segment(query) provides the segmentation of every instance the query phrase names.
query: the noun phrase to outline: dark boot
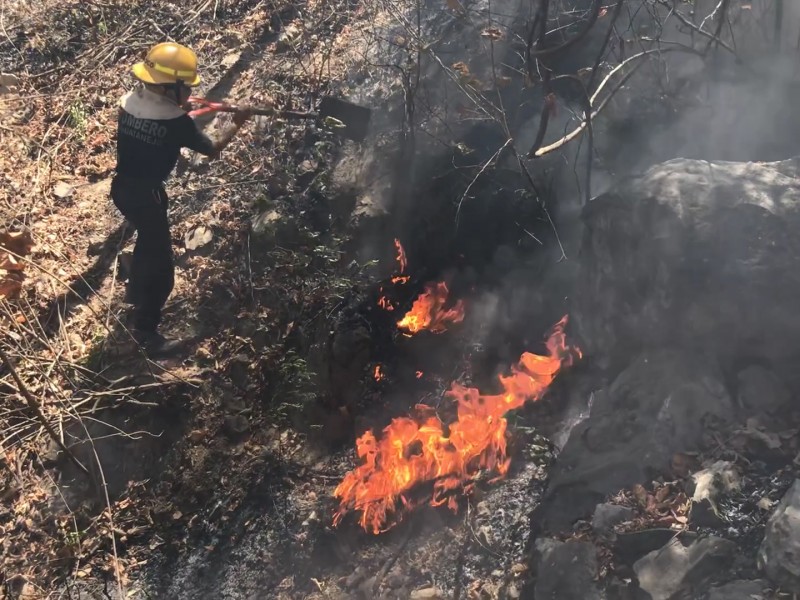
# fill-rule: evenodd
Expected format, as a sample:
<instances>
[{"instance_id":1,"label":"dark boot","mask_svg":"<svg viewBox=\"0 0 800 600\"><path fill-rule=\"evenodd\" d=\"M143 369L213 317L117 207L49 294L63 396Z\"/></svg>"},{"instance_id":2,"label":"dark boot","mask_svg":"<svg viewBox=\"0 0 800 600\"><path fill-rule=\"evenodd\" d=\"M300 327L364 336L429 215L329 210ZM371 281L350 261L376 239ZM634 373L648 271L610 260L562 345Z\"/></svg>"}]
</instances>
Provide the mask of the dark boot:
<instances>
[{"instance_id":1,"label":"dark boot","mask_svg":"<svg viewBox=\"0 0 800 600\"><path fill-rule=\"evenodd\" d=\"M133 336L135 340L148 357L163 357L173 355L183 347L183 341L167 338L155 331L134 331Z\"/></svg>"}]
</instances>

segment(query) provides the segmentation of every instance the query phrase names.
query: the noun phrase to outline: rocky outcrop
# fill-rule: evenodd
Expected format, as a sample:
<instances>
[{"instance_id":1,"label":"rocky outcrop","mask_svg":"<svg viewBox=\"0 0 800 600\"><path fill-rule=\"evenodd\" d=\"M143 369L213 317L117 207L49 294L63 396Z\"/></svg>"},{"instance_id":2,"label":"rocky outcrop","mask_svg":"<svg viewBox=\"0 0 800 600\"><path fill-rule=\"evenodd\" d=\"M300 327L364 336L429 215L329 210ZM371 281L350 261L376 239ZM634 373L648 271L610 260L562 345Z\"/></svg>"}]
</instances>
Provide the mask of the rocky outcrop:
<instances>
[{"instance_id":1,"label":"rocky outcrop","mask_svg":"<svg viewBox=\"0 0 800 600\"><path fill-rule=\"evenodd\" d=\"M799 352L800 320L796 302L800 294L800 187L796 186L800 168L800 158L771 163L735 163L677 159L654 166L639 177L631 179L589 203L583 213L585 229L581 252L581 272L574 316L586 351L619 360L637 349L672 346L709 353L727 366L755 356L782 369L776 374L787 382L796 377L795 360Z\"/></svg>"},{"instance_id":2,"label":"rocky outcrop","mask_svg":"<svg viewBox=\"0 0 800 600\"><path fill-rule=\"evenodd\" d=\"M708 537L694 542L688 546L684 546L677 538L661 549L647 555L634 564L634 570L638 578L640 588L647 592L653 600L670 600L686 597L698 597L693 593L712 578L722 576L728 563L736 550L736 543L717 537Z\"/></svg>"},{"instance_id":3,"label":"rocky outcrop","mask_svg":"<svg viewBox=\"0 0 800 600\"><path fill-rule=\"evenodd\" d=\"M759 562L769 579L784 591L789 592L800 593L800 480L796 480L768 521L764 540L759 553Z\"/></svg>"},{"instance_id":4,"label":"rocky outcrop","mask_svg":"<svg viewBox=\"0 0 800 600\"><path fill-rule=\"evenodd\" d=\"M655 475L666 470L674 453L700 448L706 426L713 420L723 421L729 417L734 405L720 381L721 376L713 366L680 353L664 351L644 354L621 373L605 393L596 395L589 417L572 430L555 466L547 496L539 514L540 522L547 531L557 531L569 527L575 519L588 517L597 504L603 502L607 495L635 484L648 481Z\"/></svg>"}]
</instances>

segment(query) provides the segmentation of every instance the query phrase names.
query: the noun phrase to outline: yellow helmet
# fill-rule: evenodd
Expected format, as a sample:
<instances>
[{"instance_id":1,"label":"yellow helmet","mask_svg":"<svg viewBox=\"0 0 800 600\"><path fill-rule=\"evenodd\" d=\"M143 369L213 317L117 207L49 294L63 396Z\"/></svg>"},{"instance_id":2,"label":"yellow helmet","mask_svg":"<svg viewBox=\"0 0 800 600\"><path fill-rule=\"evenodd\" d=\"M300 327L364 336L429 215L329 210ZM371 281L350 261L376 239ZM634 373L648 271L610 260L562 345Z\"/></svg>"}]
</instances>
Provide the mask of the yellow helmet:
<instances>
[{"instance_id":1,"label":"yellow helmet","mask_svg":"<svg viewBox=\"0 0 800 600\"><path fill-rule=\"evenodd\" d=\"M189 86L197 86L200 82L200 77L197 72L197 56L190 48L173 42L164 42L156 45L151 48L143 62L135 64L132 68L133 73L140 81L150 84L168 84L181 82Z\"/></svg>"}]
</instances>

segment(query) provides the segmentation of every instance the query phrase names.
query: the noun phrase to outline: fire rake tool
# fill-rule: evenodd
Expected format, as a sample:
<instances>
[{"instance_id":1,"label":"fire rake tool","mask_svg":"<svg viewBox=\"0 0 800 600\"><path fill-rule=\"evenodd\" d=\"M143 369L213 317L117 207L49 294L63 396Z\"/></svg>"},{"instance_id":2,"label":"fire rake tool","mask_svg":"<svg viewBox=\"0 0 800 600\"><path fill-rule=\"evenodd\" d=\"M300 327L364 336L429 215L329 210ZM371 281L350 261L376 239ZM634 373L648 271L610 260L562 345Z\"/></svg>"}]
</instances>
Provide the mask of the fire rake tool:
<instances>
[{"instance_id":1,"label":"fire rake tool","mask_svg":"<svg viewBox=\"0 0 800 600\"><path fill-rule=\"evenodd\" d=\"M277 116L288 119L299 119L314 120L336 130L345 137L359 142L365 139L371 117L371 110L333 97L324 97L321 101L317 112L308 112L284 110L262 107L253 107L252 110L255 115ZM237 106L193 96L189 98L189 102L200 107L187 113L193 117L215 112L234 112L238 110Z\"/></svg>"}]
</instances>

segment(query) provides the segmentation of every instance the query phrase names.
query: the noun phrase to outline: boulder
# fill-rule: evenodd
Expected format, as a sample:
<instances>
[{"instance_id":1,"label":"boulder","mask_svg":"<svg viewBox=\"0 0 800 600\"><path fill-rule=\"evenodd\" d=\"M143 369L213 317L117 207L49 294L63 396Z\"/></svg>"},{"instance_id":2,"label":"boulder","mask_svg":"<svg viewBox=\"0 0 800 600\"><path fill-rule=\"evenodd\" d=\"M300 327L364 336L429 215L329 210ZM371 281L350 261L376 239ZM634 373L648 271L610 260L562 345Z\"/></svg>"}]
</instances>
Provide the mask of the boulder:
<instances>
[{"instance_id":1,"label":"boulder","mask_svg":"<svg viewBox=\"0 0 800 600\"><path fill-rule=\"evenodd\" d=\"M534 592L535 600L600 600L604 597L596 582L598 567L595 547L592 543L571 541L565 543L552 541L552 543L541 545L542 549Z\"/></svg>"},{"instance_id":2,"label":"boulder","mask_svg":"<svg viewBox=\"0 0 800 600\"><path fill-rule=\"evenodd\" d=\"M763 580L744 581L742 580L728 583L724 585L712 588L709 593L708 600L757 600L761 598L766 598L765 590L769 589L769 584Z\"/></svg>"},{"instance_id":3,"label":"boulder","mask_svg":"<svg viewBox=\"0 0 800 600\"><path fill-rule=\"evenodd\" d=\"M777 375L793 388L800 378L795 367L799 353L800 321L796 298L800 297L800 236L796 235L800 225L800 158L770 163L739 163L676 159L652 167L642 175L628 180L590 202L581 214L585 224L582 242L578 291L572 315L586 353L608 357L609 365L631 354L631 350L667 346L701 350L715 357L726 368L754 355L774 366Z\"/></svg>"},{"instance_id":4,"label":"boulder","mask_svg":"<svg viewBox=\"0 0 800 600\"><path fill-rule=\"evenodd\" d=\"M764 540L760 548L758 557L759 567L763 569L770 581L777 585L785 592L800 593L800 480L796 480L779 504L767 523Z\"/></svg>"},{"instance_id":5,"label":"boulder","mask_svg":"<svg viewBox=\"0 0 800 600\"><path fill-rule=\"evenodd\" d=\"M572 430L553 470L548 489L535 521L547 531L558 531L568 527L577 519L588 517L595 506L611 494L637 483L646 483L659 473L667 471L676 452L702 448L705 431L714 420L724 421L732 412L732 402L720 381L722 377L714 367L695 357L665 350L642 355L620 374L605 393L596 394L589 417Z\"/></svg>"},{"instance_id":6,"label":"boulder","mask_svg":"<svg viewBox=\"0 0 800 600\"><path fill-rule=\"evenodd\" d=\"M678 539L674 539L661 549L650 553L635 563L634 568L641 589L650 594L652 600L670 600L686 597L698 597L697 593L714 577L722 575L737 549L736 544L722 538L711 536L693 542L688 546L684 546Z\"/></svg>"},{"instance_id":7,"label":"boulder","mask_svg":"<svg viewBox=\"0 0 800 600\"><path fill-rule=\"evenodd\" d=\"M677 532L670 528L652 528L634 531L618 533L615 537L613 547L614 556L620 564L631 565L644 556L661 548L674 539L680 540L685 546L697 539L697 534L686 530Z\"/></svg>"}]
</instances>

